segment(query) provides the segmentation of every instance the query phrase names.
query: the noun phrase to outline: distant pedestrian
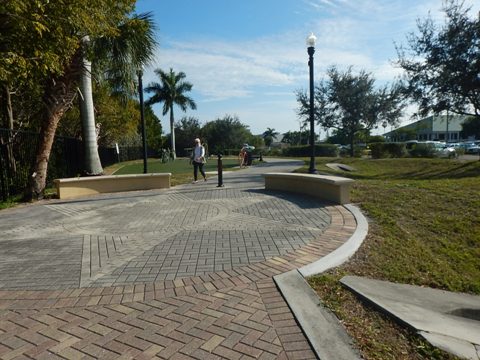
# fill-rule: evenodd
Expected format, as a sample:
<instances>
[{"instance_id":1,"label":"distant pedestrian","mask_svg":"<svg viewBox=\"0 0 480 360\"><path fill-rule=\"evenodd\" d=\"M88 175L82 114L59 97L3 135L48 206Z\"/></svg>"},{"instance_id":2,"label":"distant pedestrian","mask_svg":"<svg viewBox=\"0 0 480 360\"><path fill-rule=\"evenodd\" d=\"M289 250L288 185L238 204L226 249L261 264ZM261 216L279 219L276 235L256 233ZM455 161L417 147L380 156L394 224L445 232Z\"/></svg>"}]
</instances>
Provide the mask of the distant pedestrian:
<instances>
[{"instance_id":1,"label":"distant pedestrian","mask_svg":"<svg viewBox=\"0 0 480 360\"><path fill-rule=\"evenodd\" d=\"M241 149L238 156L239 160L239 164L241 170L242 167L246 167L246 161L247 152L245 146L245 144Z\"/></svg>"},{"instance_id":2,"label":"distant pedestrian","mask_svg":"<svg viewBox=\"0 0 480 360\"><path fill-rule=\"evenodd\" d=\"M204 170L203 167L206 161L205 158L205 149L201 144L201 142L199 138L197 138L193 141L195 142L195 146L193 150L192 157L192 161L194 169L194 179L193 183L197 183L198 173L198 169L202 175L204 179L204 181L208 181Z\"/></svg>"}]
</instances>

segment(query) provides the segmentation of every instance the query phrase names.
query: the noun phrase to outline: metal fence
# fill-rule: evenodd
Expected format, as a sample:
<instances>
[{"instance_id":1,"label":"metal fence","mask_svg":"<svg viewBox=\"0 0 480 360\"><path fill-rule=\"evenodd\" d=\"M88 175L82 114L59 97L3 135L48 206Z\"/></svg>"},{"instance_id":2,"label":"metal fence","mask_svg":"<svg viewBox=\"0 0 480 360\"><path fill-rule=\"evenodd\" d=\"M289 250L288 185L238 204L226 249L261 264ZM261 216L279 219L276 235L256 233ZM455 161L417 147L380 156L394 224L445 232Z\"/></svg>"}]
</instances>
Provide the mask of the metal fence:
<instances>
[{"instance_id":1,"label":"metal fence","mask_svg":"<svg viewBox=\"0 0 480 360\"><path fill-rule=\"evenodd\" d=\"M0 129L0 197L4 201L11 197L22 193L27 186L35 160L36 151L40 134L26 131L14 131L6 129ZM56 136L52 148L48 165L47 186L52 186L53 179L77 176L82 175L84 157L82 140L74 138ZM115 148L99 147L99 155L103 167L122 161L141 159L143 155L141 146L119 146L119 155Z\"/></svg>"}]
</instances>

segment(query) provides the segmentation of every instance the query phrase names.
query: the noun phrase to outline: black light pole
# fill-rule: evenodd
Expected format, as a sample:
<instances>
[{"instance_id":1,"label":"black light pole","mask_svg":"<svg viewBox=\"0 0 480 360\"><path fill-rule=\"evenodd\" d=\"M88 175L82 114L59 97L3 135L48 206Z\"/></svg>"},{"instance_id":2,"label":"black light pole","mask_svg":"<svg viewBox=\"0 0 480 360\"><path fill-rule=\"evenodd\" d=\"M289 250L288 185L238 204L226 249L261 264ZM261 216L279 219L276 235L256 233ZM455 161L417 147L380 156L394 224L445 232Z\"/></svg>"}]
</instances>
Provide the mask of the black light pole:
<instances>
[{"instance_id":1,"label":"black light pole","mask_svg":"<svg viewBox=\"0 0 480 360\"><path fill-rule=\"evenodd\" d=\"M146 134L146 130L144 114L144 107L143 90L142 77L143 73L141 69L137 72L138 76L138 88L140 104L140 109L141 123L142 131L143 153L143 161L144 169L143 173L146 174L147 172L147 153Z\"/></svg>"},{"instance_id":2,"label":"black light pole","mask_svg":"<svg viewBox=\"0 0 480 360\"><path fill-rule=\"evenodd\" d=\"M311 153L309 171L310 174L316 174L317 172L315 168L315 144L314 121L314 62L313 57L315 50L315 45L316 39L315 35L312 33L307 39L307 51L309 56L308 67L309 65L310 104L309 114L310 126L310 141Z\"/></svg>"}]
</instances>

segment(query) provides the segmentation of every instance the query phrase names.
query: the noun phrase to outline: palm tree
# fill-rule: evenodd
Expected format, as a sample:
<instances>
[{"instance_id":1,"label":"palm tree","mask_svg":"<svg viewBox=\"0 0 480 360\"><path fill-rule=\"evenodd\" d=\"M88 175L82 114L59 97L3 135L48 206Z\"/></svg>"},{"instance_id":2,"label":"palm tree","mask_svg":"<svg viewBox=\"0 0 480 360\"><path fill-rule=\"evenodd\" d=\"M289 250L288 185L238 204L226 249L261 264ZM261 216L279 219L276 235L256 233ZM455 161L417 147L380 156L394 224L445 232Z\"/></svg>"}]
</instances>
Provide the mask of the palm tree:
<instances>
[{"instance_id":1,"label":"palm tree","mask_svg":"<svg viewBox=\"0 0 480 360\"><path fill-rule=\"evenodd\" d=\"M80 77L79 90L80 88L80 115L82 123L83 142L84 150L84 170L87 175L99 175L103 173L103 169L101 163L98 151L97 137L96 130L92 89L92 76L91 78L92 64L85 54L90 42L89 36L85 36L82 40L83 54L83 65Z\"/></svg>"},{"instance_id":2,"label":"palm tree","mask_svg":"<svg viewBox=\"0 0 480 360\"><path fill-rule=\"evenodd\" d=\"M114 37L103 37L98 39L92 44L98 65L95 70L96 76L101 81L106 81L110 86L114 95L119 95L125 100L132 96L136 89L136 72L152 59L156 42L154 38L154 25L151 12L138 15L134 15L118 26L118 35ZM91 63L84 55L80 86L80 90L84 93L80 100L80 112L82 121L83 139L85 158L85 173L91 175L100 175L103 171L98 152L97 137L93 103L91 76ZM89 42L88 37L84 37L83 42L87 47Z\"/></svg>"},{"instance_id":3,"label":"palm tree","mask_svg":"<svg viewBox=\"0 0 480 360\"><path fill-rule=\"evenodd\" d=\"M150 105L157 103L164 103L163 110L163 116L170 112L171 145L172 152L176 157L175 142L174 115L173 108L174 104L180 107L183 112L186 112L187 108L196 109L196 105L193 99L185 95L185 93L191 91L193 85L185 80L186 76L184 72L175 73L171 67L170 72L167 73L160 69L156 69L155 73L159 76L161 83L152 82L144 89L148 93L155 93L145 104Z\"/></svg>"},{"instance_id":4,"label":"palm tree","mask_svg":"<svg viewBox=\"0 0 480 360\"><path fill-rule=\"evenodd\" d=\"M279 133L272 128L267 128L267 129L262 135L263 138L266 146L269 147L270 147L273 141L273 140Z\"/></svg>"},{"instance_id":5,"label":"palm tree","mask_svg":"<svg viewBox=\"0 0 480 360\"><path fill-rule=\"evenodd\" d=\"M41 126L35 160L29 186L25 194L27 198L42 198L46 183L48 163L56 130L59 122L65 113L73 104L77 97L80 80L83 76L89 77L88 63L85 59L88 52L94 54L95 63L101 66L103 78L109 81L114 90L125 90L125 94L135 92L135 85L133 79L138 68L153 56L153 50L156 44L153 35L154 25L150 14L142 14L127 18L125 22L119 24L113 37L102 37L93 39L92 44L94 51L89 52L85 45L80 45L83 41L79 38L79 45L59 75L54 75L47 79L43 99L44 107L41 111ZM95 129L94 116L85 116L84 126L90 129ZM96 135L94 141L90 143L88 151L98 152L96 144ZM87 99L89 91L88 86L81 91L83 97ZM87 114L93 115L93 102L90 102ZM130 53L123 50L136 48L136 52ZM121 34L128 35L127 40L121 40ZM96 168L92 173L99 173ZM90 80L86 79L85 84Z\"/></svg>"}]
</instances>

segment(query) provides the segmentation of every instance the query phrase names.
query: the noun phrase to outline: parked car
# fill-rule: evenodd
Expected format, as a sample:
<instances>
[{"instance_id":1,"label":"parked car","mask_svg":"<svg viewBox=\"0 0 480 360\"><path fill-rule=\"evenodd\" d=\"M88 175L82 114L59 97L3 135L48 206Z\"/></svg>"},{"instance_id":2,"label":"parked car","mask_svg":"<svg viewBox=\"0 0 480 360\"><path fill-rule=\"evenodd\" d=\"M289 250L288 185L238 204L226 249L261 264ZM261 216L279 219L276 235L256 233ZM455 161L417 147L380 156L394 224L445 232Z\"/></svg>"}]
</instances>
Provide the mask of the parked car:
<instances>
[{"instance_id":1,"label":"parked car","mask_svg":"<svg viewBox=\"0 0 480 360\"><path fill-rule=\"evenodd\" d=\"M410 152L414 156L432 156L444 158L457 158L457 153L455 148L443 142L435 141L420 141L412 140L407 142L406 143L406 147Z\"/></svg>"},{"instance_id":2,"label":"parked car","mask_svg":"<svg viewBox=\"0 0 480 360\"><path fill-rule=\"evenodd\" d=\"M465 149L465 154L480 154L480 145L471 145Z\"/></svg>"},{"instance_id":3,"label":"parked car","mask_svg":"<svg viewBox=\"0 0 480 360\"><path fill-rule=\"evenodd\" d=\"M435 149L436 155L436 156L444 158L456 158L457 154L455 148L449 144L444 143L440 142L432 142Z\"/></svg>"}]
</instances>

